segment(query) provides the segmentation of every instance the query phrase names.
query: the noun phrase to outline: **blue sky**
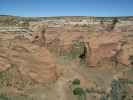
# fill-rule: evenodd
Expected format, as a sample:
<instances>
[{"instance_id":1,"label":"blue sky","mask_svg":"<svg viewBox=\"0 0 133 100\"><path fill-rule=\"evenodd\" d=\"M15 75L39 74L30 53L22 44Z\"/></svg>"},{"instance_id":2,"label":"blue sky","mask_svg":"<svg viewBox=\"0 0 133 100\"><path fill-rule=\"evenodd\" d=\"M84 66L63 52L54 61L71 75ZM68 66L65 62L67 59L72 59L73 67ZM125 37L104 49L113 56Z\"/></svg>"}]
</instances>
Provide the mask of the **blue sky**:
<instances>
[{"instance_id":1,"label":"blue sky","mask_svg":"<svg viewBox=\"0 0 133 100\"><path fill-rule=\"evenodd\" d=\"M133 0L0 0L0 15L9 15L26 16L133 16Z\"/></svg>"}]
</instances>

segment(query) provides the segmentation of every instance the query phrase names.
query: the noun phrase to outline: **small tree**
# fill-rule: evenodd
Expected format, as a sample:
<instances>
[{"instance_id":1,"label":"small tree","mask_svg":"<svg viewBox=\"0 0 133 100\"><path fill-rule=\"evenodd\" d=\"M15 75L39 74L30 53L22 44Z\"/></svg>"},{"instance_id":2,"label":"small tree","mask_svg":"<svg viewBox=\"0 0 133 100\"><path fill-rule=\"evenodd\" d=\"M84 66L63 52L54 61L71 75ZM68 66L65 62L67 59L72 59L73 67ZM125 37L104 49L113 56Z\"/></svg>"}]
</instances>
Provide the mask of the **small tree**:
<instances>
[{"instance_id":1,"label":"small tree","mask_svg":"<svg viewBox=\"0 0 133 100\"><path fill-rule=\"evenodd\" d=\"M85 100L86 99L85 92L82 88L78 87L79 88L75 88L73 91L73 94L78 96L78 99L81 100Z\"/></svg>"},{"instance_id":2,"label":"small tree","mask_svg":"<svg viewBox=\"0 0 133 100\"><path fill-rule=\"evenodd\" d=\"M73 89L73 94L79 97L77 98L80 100L86 100L86 96L85 92L80 86L80 80L79 79L75 79L72 83Z\"/></svg>"},{"instance_id":3,"label":"small tree","mask_svg":"<svg viewBox=\"0 0 133 100\"><path fill-rule=\"evenodd\" d=\"M79 79L75 79L72 83L74 85L80 85L80 80Z\"/></svg>"},{"instance_id":4,"label":"small tree","mask_svg":"<svg viewBox=\"0 0 133 100\"><path fill-rule=\"evenodd\" d=\"M9 100L9 99L6 95L2 94L0 96L0 100Z\"/></svg>"},{"instance_id":5,"label":"small tree","mask_svg":"<svg viewBox=\"0 0 133 100\"><path fill-rule=\"evenodd\" d=\"M118 19L115 17L112 22L113 26L114 25L118 22Z\"/></svg>"}]
</instances>

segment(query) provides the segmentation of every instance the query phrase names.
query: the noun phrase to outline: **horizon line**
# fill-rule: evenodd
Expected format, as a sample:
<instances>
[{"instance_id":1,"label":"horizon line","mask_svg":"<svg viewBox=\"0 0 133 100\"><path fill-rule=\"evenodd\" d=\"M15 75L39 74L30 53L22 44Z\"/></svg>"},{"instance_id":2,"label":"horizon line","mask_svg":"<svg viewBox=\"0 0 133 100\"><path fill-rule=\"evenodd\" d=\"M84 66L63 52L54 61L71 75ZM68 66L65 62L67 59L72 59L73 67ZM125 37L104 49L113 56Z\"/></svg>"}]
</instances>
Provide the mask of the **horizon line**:
<instances>
[{"instance_id":1,"label":"horizon line","mask_svg":"<svg viewBox=\"0 0 133 100\"><path fill-rule=\"evenodd\" d=\"M85 15L66 15L52 16L26 16L16 15L12 15L8 14L10 15L7 14L3 15L5 14L1 14L0 16L8 16L21 17L133 17L133 15L129 15L117 16L99 16Z\"/></svg>"}]
</instances>

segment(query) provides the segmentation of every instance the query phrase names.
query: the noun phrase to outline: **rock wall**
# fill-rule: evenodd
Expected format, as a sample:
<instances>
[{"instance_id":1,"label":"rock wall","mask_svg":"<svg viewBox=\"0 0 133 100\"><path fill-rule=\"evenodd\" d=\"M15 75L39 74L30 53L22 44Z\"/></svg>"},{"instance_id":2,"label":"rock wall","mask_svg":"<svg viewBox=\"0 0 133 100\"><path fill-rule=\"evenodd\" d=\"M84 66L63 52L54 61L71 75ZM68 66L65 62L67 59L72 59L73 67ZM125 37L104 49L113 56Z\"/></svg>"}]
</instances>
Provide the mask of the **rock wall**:
<instances>
[{"instance_id":1,"label":"rock wall","mask_svg":"<svg viewBox=\"0 0 133 100\"><path fill-rule=\"evenodd\" d=\"M89 40L89 44L90 52L87 56L88 56L87 59L88 64L91 66L96 66L102 59L106 58L110 58L110 59L114 56L121 50L121 46L122 42L121 43L122 37L123 36L119 33L114 33L108 32L110 33L97 33L97 35L90 38Z\"/></svg>"},{"instance_id":2,"label":"rock wall","mask_svg":"<svg viewBox=\"0 0 133 100\"><path fill-rule=\"evenodd\" d=\"M47 83L55 81L57 78L56 63L55 65L54 59L47 49L43 47L39 47L39 46L33 44L27 40L21 40L20 42L20 39L14 39L10 45L9 48L0 47L1 52L0 54L0 71L4 71L11 67L12 64L16 65L18 69L24 77L28 77L32 80L39 83ZM2 52L5 54L1 54Z\"/></svg>"},{"instance_id":3,"label":"rock wall","mask_svg":"<svg viewBox=\"0 0 133 100\"><path fill-rule=\"evenodd\" d=\"M61 56L70 55L74 55L74 48L75 42L80 43L78 42L82 42L84 43L84 47L80 46L82 47L76 47L75 51L78 51L78 48L83 52L83 49L86 48L86 55L85 53L86 58L85 62L90 66L96 66L104 59L111 59L109 60L113 61L115 57L116 62L127 65L129 64L128 58L131 53L129 55L125 49L127 44L129 48L132 48L132 43L127 43L125 46L125 41L129 41L132 42L127 38L130 36L125 36L126 33L125 33L121 31L116 31L117 28L115 28L120 26L117 24L116 24L113 30L109 32L104 29L102 30L104 31L97 31L98 27L103 27L101 26L96 25L94 30L93 28L94 31L96 28L97 32L92 31L86 32L88 31L83 32L79 31L84 27L77 26L75 27L71 26L71 29L68 29L68 27L59 27L55 28L45 27L45 47L49 49L54 52L58 55ZM42 39L42 33L41 28L37 33L35 29L35 33L36 32L33 36L34 41L38 41L39 43L43 45L44 43L44 39ZM38 27L44 28L44 25L39 24ZM81 53L76 55L79 55L79 60L82 53L80 52ZM86 29L88 28L83 28ZM38 37L37 39L35 38ZM127 39L129 40L124 40ZM105 22L104 24L106 24ZM131 52L130 50L129 52Z\"/></svg>"}]
</instances>

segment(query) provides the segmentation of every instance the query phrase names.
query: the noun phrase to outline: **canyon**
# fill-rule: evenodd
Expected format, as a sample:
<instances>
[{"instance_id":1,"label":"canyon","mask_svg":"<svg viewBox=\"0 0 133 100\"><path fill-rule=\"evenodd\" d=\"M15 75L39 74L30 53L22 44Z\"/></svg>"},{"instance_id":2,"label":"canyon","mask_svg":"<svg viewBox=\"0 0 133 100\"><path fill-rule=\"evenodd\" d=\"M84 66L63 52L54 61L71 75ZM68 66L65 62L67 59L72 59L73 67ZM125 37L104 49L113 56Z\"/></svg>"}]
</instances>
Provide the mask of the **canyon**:
<instances>
[{"instance_id":1,"label":"canyon","mask_svg":"<svg viewBox=\"0 0 133 100\"><path fill-rule=\"evenodd\" d=\"M64 100L76 100L80 98L80 100L133 100L133 17L87 17L79 16L66 17L42 17L34 18L10 16L0 16L0 94L4 95L10 100ZM79 89L81 94L75 93L76 89Z\"/></svg>"}]
</instances>

